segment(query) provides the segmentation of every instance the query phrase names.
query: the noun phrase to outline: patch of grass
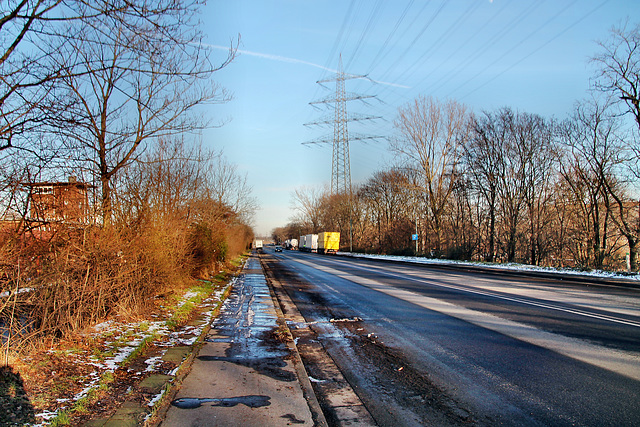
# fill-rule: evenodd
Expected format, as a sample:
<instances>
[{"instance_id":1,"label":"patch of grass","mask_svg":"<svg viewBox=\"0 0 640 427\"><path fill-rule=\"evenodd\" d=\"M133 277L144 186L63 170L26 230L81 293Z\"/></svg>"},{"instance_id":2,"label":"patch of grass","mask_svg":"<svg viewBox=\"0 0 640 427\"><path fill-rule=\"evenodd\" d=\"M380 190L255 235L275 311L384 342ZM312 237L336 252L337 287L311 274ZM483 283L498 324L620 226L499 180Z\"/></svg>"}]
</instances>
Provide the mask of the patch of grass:
<instances>
[{"instance_id":1,"label":"patch of grass","mask_svg":"<svg viewBox=\"0 0 640 427\"><path fill-rule=\"evenodd\" d=\"M166 320L166 325L172 330L176 328L185 324L190 318L196 306L193 302L187 301L182 305L178 307L170 318Z\"/></svg>"},{"instance_id":2,"label":"patch of grass","mask_svg":"<svg viewBox=\"0 0 640 427\"><path fill-rule=\"evenodd\" d=\"M190 288L188 292L194 293L196 294L192 296L187 300L179 304L179 300L174 306L173 313L164 323L172 330L187 323L191 319L201 303L216 289L217 285L207 281L201 281L199 285Z\"/></svg>"},{"instance_id":3,"label":"patch of grass","mask_svg":"<svg viewBox=\"0 0 640 427\"><path fill-rule=\"evenodd\" d=\"M212 281L217 285L218 285L224 282L228 279L229 275L229 273L222 271L224 272L219 272L219 273L212 277Z\"/></svg>"},{"instance_id":4,"label":"patch of grass","mask_svg":"<svg viewBox=\"0 0 640 427\"><path fill-rule=\"evenodd\" d=\"M71 418L67 412L65 411L59 411L55 418L52 419L50 426L53 427L67 426L71 424Z\"/></svg>"},{"instance_id":5,"label":"patch of grass","mask_svg":"<svg viewBox=\"0 0 640 427\"><path fill-rule=\"evenodd\" d=\"M52 355L61 356L66 356L74 354L83 354L85 350L84 349L76 346L73 346L73 347L54 349L50 351Z\"/></svg>"},{"instance_id":6,"label":"patch of grass","mask_svg":"<svg viewBox=\"0 0 640 427\"><path fill-rule=\"evenodd\" d=\"M243 264L248 257L249 257L249 254L248 253L244 253L233 259L230 262L233 267L236 268Z\"/></svg>"},{"instance_id":7,"label":"patch of grass","mask_svg":"<svg viewBox=\"0 0 640 427\"><path fill-rule=\"evenodd\" d=\"M113 357L115 354L115 350L112 348L102 349L98 347L94 347L92 350L92 357L96 358L99 361L103 361L107 358L109 357Z\"/></svg>"},{"instance_id":8,"label":"patch of grass","mask_svg":"<svg viewBox=\"0 0 640 427\"><path fill-rule=\"evenodd\" d=\"M115 375L110 371L106 371L102 376L99 384L99 388L105 389L106 388L115 381Z\"/></svg>"},{"instance_id":9,"label":"patch of grass","mask_svg":"<svg viewBox=\"0 0 640 427\"><path fill-rule=\"evenodd\" d=\"M138 326L138 329L143 332L147 332L149 330L150 322L148 321L143 321L145 322L141 322Z\"/></svg>"},{"instance_id":10,"label":"patch of grass","mask_svg":"<svg viewBox=\"0 0 640 427\"><path fill-rule=\"evenodd\" d=\"M90 396L94 393L89 392L86 396L76 401L72 408L72 415L75 414L86 414L89 412L88 407L90 404L93 397L94 396Z\"/></svg>"}]
</instances>

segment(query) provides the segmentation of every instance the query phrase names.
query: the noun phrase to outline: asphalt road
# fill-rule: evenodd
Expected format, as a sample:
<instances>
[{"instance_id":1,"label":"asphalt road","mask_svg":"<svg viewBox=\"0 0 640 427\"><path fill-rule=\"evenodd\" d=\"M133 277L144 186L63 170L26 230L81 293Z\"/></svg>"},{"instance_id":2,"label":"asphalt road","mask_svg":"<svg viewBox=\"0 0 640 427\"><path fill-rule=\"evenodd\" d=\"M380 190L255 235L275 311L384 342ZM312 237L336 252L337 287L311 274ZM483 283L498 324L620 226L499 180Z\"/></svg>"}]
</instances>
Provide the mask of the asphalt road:
<instances>
[{"instance_id":1,"label":"asphalt road","mask_svg":"<svg viewBox=\"0 0 640 427\"><path fill-rule=\"evenodd\" d=\"M267 249L267 267L276 271L287 292L379 425L554 425L629 426L640 425L640 290L505 275L438 269L423 266L350 259L289 251L274 254Z\"/></svg>"}]
</instances>

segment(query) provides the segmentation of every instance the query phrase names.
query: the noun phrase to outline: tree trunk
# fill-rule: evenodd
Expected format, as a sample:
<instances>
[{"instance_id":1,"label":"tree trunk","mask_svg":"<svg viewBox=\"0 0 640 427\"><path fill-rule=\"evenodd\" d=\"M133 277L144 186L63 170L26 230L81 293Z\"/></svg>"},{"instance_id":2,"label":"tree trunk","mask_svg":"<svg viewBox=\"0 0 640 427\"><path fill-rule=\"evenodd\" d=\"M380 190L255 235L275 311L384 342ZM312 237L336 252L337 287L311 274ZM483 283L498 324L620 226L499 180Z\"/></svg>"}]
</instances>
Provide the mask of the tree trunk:
<instances>
[{"instance_id":1,"label":"tree trunk","mask_svg":"<svg viewBox=\"0 0 640 427\"><path fill-rule=\"evenodd\" d=\"M516 234L517 232L515 226L511 226L509 232L507 247L507 262L514 262L515 258L516 246Z\"/></svg>"},{"instance_id":2,"label":"tree trunk","mask_svg":"<svg viewBox=\"0 0 640 427\"><path fill-rule=\"evenodd\" d=\"M495 258L495 243L496 223L496 219L495 208L492 203L490 207L490 218L489 241L489 253L487 257L485 257L486 261L493 262Z\"/></svg>"},{"instance_id":3,"label":"tree trunk","mask_svg":"<svg viewBox=\"0 0 640 427\"><path fill-rule=\"evenodd\" d=\"M640 241L637 239L629 236L627 237L629 249L630 267L630 271L638 271L638 248Z\"/></svg>"},{"instance_id":4,"label":"tree trunk","mask_svg":"<svg viewBox=\"0 0 640 427\"><path fill-rule=\"evenodd\" d=\"M101 204L102 210L103 226L107 227L111 225L112 221L112 195L111 193L110 182L108 178L102 177L101 179L102 193L102 197Z\"/></svg>"}]
</instances>

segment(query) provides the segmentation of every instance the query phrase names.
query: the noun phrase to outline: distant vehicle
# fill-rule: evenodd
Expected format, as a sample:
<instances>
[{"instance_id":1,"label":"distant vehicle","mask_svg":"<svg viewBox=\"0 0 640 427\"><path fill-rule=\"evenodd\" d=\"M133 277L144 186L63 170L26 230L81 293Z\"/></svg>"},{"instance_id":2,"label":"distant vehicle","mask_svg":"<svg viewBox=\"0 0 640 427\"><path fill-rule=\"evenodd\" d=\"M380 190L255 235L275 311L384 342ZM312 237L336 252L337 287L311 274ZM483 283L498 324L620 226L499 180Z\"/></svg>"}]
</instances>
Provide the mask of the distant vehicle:
<instances>
[{"instance_id":1,"label":"distant vehicle","mask_svg":"<svg viewBox=\"0 0 640 427\"><path fill-rule=\"evenodd\" d=\"M260 252L263 250L263 241L261 240L257 240L256 238L253 243L253 249L254 249Z\"/></svg>"},{"instance_id":2,"label":"distant vehicle","mask_svg":"<svg viewBox=\"0 0 640 427\"><path fill-rule=\"evenodd\" d=\"M340 244L340 232L322 232L318 234L317 247L317 252L323 254L328 254L330 253L335 254L339 250Z\"/></svg>"},{"instance_id":3,"label":"distant vehicle","mask_svg":"<svg viewBox=\"0 0 640 427\"><path fill-rule=\"evenodd\" d=\"M283 243L283 247L286 249L291 250L296 250L298 247L298 240L296 239L288 239Z\"/></svg>"},{"instance_id":4,"label":"distant vehicle","mask_svg":"<svg viewBox=\"0 0 640 427\"><path fill-rule=\"evenodd\" d=\"M300 236L299 245L299 250L307 252L317 252L318 246L318 234L310 234L306 235Z\"/></svg>"},{"instance_id":5,"label":"distant vehicle","mask_svg":"<svg viewBox=\"0 0 640 427\"><path fill-rule=\"evenodd\" d=\"M275 252L282 252L283 250L282 246L278 245L276 245L275 248Z\"/></svg>"}]
</instances>

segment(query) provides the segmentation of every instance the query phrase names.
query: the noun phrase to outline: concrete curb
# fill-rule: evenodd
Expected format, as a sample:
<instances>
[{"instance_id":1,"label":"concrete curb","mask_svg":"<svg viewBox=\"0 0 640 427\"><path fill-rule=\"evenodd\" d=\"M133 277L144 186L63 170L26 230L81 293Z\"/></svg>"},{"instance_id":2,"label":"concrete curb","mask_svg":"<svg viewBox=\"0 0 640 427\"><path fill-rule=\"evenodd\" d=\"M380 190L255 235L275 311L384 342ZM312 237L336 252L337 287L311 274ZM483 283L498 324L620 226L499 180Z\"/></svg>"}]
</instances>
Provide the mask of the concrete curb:
<instances>
[{"instance_id":1,"label":"concrete curb","mask_svg":"<svg viewBox=\"0 0 640 427\"><path fill-rule=\"evenodd\" d=\"M267 270L261 256L260 261L271 295L278 317L280 326L285 329L288 337L287 345L291 353L294 357L294 364L297 376L312 415L315 426L324 427L329 426L326 420L316 396L307 372L305 368L298 350L293 336L288 326L277 296L274 289L272 278L267 275Z\"/></svg>"},{"instance_id":2,"label":"concrete curb","mask_svg":"<svg viewBox=\"0 0 640 427\"><path fill-rule=\"evenodd\" d=\"M162 393L162 397L151 407L142 405L138 402L133 400L127 400L119 407L113 415L108 418L91 420L84 425L94 427L134 427L139 426L154 427L159 425L181 383L189 372L193 362L205 337L211 329L211 323L217 316L224 302L231 292L232 287L227 284L227 290L220 296L220 301L213 311L211 319L204 325L200 334L190 346L176 346L168 348L161 358L166 361L176 361L177 367L175 371L175 375L155 374L150 375L137 384L137 387L153 394L158 394ZM204 313L188 324L194 326L205 322Z\"/></svg>"}]
</instances>

